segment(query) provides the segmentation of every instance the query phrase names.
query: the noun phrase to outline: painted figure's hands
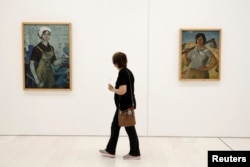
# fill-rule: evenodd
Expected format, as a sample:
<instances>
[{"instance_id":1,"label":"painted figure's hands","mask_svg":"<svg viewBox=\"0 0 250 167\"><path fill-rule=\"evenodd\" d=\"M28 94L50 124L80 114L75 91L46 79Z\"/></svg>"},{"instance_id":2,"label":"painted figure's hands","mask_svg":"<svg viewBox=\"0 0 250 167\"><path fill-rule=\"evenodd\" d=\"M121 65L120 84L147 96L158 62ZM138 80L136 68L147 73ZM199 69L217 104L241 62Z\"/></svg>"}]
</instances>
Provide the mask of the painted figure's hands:
<instances>
[{"instance_id":1,"label":"painted figure's hands","mask_svg":"<svg viewBox=\"0 0 250 167\"><path fill-rule=\"evenodd\" d=\"M202 66L201 68L200 66L200 71L208 71L209 70L208 67L204 66Z\"/></svg>"},{"instance_id":2,"label":"painted figure's hands","mask_svg":"<svg viewBox=\"0 0 250 167\"><path fill-rule=\"evenodd\" d=\"M37 77L35 79L34 77L35 84L39 86L37 87L43 87L44 83L45 82L41 82Z\"/></svg>"},{"instance_id":3,"label":"painted figure's hands","mask_svg":"<svg viewBox=\"0 0 250 167\"><path fill-rule=\"evenodd\" d=\"M38 85L39 85L40 81L38 78L39 77L34 77L35 84Z\"/></svg>"},{"instance_id":4,"label":"painted figure's hands","mask_svg":"<svg viewBox=\"0 0 250 167\"><path fill-rule=\"evenodd\" d=\"M52 63L56 66L60 65L64 63L64 61L65 61L67 60L63 58L61 59L56 60Z\"/></svg>"}]
</instances>

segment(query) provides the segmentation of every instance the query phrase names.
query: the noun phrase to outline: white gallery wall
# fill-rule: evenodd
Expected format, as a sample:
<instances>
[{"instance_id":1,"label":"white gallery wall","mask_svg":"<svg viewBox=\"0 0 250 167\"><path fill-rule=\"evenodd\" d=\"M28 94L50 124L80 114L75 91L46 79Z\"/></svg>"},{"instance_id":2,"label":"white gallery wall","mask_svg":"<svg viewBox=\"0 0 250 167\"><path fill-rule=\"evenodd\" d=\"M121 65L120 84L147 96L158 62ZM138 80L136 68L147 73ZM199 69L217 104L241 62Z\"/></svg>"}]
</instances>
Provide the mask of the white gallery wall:
<instances>
[{"instance_id":1,"label":"white gallery wall","mask_svg":"<svg viewBox=\"0 0 250 167\"><path fill-rule=\"evenodd\" d=\"M137 102L137 131L140 136L171 136L250 137L250 109L249 105L250 81L249 68L250 56L249 52L250 26L250 0L212 0L208 1L202 0L177 0L173 1L163 0L58 0L49 1L25 0L21 1L15 0L2 0L0 4L0 21L1 25L0 52L1 57L0 66L0 74L1 78L0 87L0 135L109 135L111 122L115 109L112 93L107 90L107 83L114 83L118 72L112 64L112 54L117 51L124 51L128 57L128 66L134 73L136 79L135 83ZM62 22L71 23L72 27L72 91L53 91L23 90L22 22ZM221 50L221 81L179 81L179 28L221 28L222 35ZM125 134L123 129L120 133Z\"/></svg>"}]
</instances>

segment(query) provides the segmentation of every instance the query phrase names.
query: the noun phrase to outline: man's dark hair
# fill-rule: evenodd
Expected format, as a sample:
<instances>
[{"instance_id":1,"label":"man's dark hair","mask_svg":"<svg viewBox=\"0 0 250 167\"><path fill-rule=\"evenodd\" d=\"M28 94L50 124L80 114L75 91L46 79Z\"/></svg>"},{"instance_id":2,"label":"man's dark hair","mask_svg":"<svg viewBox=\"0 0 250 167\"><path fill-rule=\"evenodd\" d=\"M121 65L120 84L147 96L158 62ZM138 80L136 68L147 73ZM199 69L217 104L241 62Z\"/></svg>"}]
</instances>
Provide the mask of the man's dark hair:
<instances>
[{"instance_id":1,"label":"man's dark hair","mask_svg":"<svg viewBox=\"0 0 250 167\"><path fill-rule=\"evenodd\" d=\"M197 44L197 39L201 37L203 38L204 42L205 45L206 43L206 38L204 33L198 33L195 38L196 38L196 42Z\"/></svg>"}]
</instances>

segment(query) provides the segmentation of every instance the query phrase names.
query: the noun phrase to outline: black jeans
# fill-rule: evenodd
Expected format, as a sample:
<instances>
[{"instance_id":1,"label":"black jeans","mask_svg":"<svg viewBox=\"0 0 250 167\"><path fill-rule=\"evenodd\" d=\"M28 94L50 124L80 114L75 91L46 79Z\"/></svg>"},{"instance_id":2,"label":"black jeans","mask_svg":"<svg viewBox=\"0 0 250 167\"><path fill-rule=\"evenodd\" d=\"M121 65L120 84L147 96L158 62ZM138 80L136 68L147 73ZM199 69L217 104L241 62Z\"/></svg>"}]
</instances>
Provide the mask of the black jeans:
<instances>
[{"instance_id":1,"label":"black jeans","mask_svg":"<svg viewBox=\"0 0 250 167\"><path fill-rule=\"evenodd\" d=\"M110 153L115 155L116 151L116 148L119 136L120 128L121 128L118 123L118 110L116 110L111 127L111 135L108 143L106 149L106 151ZM130 127L125 127L125 129L128 135L130 144L130 149L129 154L133 156L140 156L139 142L137 134L135 127L136 126L132 126Z\"/></svg>"}]
</instances>

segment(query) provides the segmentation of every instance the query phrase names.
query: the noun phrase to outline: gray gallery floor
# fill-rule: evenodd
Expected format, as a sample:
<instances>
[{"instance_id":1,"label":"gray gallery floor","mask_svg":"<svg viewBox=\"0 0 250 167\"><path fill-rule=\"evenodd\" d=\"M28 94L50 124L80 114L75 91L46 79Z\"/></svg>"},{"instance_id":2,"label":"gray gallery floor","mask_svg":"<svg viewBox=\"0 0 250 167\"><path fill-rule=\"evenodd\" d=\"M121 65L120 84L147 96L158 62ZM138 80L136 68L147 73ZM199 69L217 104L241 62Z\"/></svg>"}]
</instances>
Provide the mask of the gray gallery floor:
<instances>
[{"instance_id":1,"label":"gray gallery floor","mask_svg":"<svg viewBox=\"0 0 250 167\"><path fill-rule=\"evenodd\" d=\"M135 167L207 167L207 150L250 150L250 138L216 138L182 137L139 137L142 157L141 160L123 160L122 156L128 153L128 149L129 145L127 137L120 137L117 148L117 153L116 158L110 158L104 157L99 154L98 150L105 148L109 136L97 137L99 136L0 136L0 167Z\"/></svg>"}]
</instances>

